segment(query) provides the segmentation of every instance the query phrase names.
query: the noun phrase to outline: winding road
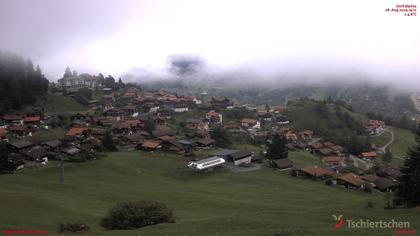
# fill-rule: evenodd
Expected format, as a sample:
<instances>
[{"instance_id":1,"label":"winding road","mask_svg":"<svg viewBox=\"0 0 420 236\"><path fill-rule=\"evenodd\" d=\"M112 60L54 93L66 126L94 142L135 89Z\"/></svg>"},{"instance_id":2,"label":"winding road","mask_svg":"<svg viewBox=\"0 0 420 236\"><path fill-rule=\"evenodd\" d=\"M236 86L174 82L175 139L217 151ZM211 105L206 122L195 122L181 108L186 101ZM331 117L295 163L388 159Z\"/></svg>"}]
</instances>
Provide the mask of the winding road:
<instances>
[{"instance_id":1,"label":"winding road","mask_svg":"<svg viewBox=\"0 0 420 236\"><path fill-rule=\"evenodd\" d=\"M387 132L391 134L391 138L389 142L384 145L384 146L377 148L377 152L380 153L385 154L388 147L390 145L394 142L395 138L394 137L394 132L390 130L387 127L382 133L377 136L381 136L383 133ZM393 158L402 159L400 160L405 160L404 158L393 155Z\"/></svg>"},{"instance_id":2,"label":"winding road","mask_svg":"<svg viewBox=\"0 0 420 236\"><path fill-rule=\"evenodd\" d=\"M381 136L381 135L386 132L391 134L391 138L389 142L384 145L384 146L377 148L378 152L385 154L386 152L387 147L393 143L394 141L394 132L389 130L387 127L380 135L377 136Z\"/></svg>"}]
</instances>

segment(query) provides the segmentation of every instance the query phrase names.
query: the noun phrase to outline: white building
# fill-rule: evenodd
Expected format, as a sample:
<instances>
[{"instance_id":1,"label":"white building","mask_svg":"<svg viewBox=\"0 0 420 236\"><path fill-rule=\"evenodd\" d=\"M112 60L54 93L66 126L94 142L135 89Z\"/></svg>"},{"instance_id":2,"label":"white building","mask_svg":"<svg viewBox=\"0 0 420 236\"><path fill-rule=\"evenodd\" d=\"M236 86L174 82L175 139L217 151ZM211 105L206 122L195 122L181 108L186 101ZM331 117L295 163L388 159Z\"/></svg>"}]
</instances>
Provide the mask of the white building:
<instances>
[{"instance_id":1,"label":"white building","mask_svg":"<svg viewBox=\"0 0 420 236\"><path fill-rule=\"evenodd\" d=\"M213 167L219 166L225 163L225 161L223 158L215 156L216 157L212 157L205 159L188 163L188 168L199 170L202 170L207 169Z\"/></svg>"},{"instance_id":2,"label":"white building","mask_svg":"<svg viewBox=\"0 0 420 236\"><path fill-rule=\"evenodd\" d=\"M175 113L179 113L186 112L188 111L188 107L174 107L173 110Z\"/></svg>"},{"instance_id":3,"label":"white building","mask_svg":"<svg viewBox=\"0 0 420 236\"><path fill-rule=\"evenodd\" d=\"M60 87L64 89L65 88L66 90L71 92L76 91L82 88L85 88L94 89L100 85L99 79L96 77L85 73L77 76L74 76L62 78L58 80L58 83Z\"/></svg>"}]
</instances>

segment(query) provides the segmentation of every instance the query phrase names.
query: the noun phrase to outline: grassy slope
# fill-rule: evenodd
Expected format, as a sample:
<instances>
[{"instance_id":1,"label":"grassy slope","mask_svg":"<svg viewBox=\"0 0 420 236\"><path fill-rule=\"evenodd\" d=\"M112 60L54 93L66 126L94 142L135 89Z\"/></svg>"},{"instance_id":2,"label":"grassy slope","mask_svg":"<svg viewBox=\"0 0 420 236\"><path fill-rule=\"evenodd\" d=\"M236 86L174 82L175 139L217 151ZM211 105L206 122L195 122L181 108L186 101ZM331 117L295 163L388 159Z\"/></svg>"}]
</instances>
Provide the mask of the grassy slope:
<instances>
[{"instance_id":1,"label":"grassy slope","mask_svg":"<svg viewBox=\"0 0 420 236\"><path fill-rule=\"evenodd\" d=\"M403 159L405 159L408 151L410 147L416 145L415 136L413 133L407 130L397 128L393 127L390 127L390 130L394 132L394 142L389 146L391 153L393 153L394 157L392 162L398 165L402 165L403 163Z\"/></svg>"},{"instance_id":2,"label":"grassy slope","mask_svg":"<svg viewBox=\"0 0 420 236\"><path fill-rule=\"evenodd\" d=\"M407 130L401 129L394 127L390 126L389 129L390 131L394 132L394 141L389 147L390 152L396 157L391 162L398 165L402 165L408 151L410 147L416 145L415 136L413 133ZM381 136L373 137L372 140L378 147L380 147L387 143L391 138L391 134L385 131Z\"/></svg>"},{"instance_id":3,"label":"grassy slope","mask_svg":"<svg viewBox=\"0 0 420 236\"><path fill-rule=\"evenodd\" d=\"M391 134L387 132L384 132L382 135L378 136L372 137L372 139L371 139L373 143L375 143L377 147L381 147L383 146L390 141L391 137Z\"/></svg>"},{"instance_id":4,"label":"grassy slope","mask_svg":"<svg viewBox=\"0 0 420 236\"><path fill-rule=\"evenodd\" d=\"M420 209L398 210L383 210L384 199L383 194L369 194L358 192L347 192L341 189L326 186L320 182L298 179L270 169L264 169L255 172L233 173L226 171L218 171L210 174L192 175L177 171L177 167L185 165L181 157L158 154L153 155L136 152L129 153L115 153L102 160L79 164L68 164L65 169L66 182L61 185L58 181L58 169L54 165L40 170L25 170L17 174L0 176L2 187L0 191L1 200L0 229L48 229L53 236L56 231L56 223L64 221L77 221L89 224L92 228L92 235L271 235L281 232L285 235L393 235L393 231L368 231L349 229L334 229L331 214L344 214L346 218L357 218L410 220L414 228L420 228ZM103 231L98 225L99 220L116 202L137 199L154 199L165 203L174 210L178 218L176 224L164 224L131 231ZM376 209L365 209L367 201L375 203Z\"/></svg>"},{"instance_id":5,"label":"grassy slope","mask_svg":"<svg viewBox=\"0 0 420 236\"><path fill-rule=\"evenodd\" d=\"M88 107L82 105L75 101L73 98L59 94L54 93L48 93L47 96L46 101L39 101L37 105L45 107L46 112L48 113L75 112L83 112L88 110Z\"/></svg>"}]
</instances>

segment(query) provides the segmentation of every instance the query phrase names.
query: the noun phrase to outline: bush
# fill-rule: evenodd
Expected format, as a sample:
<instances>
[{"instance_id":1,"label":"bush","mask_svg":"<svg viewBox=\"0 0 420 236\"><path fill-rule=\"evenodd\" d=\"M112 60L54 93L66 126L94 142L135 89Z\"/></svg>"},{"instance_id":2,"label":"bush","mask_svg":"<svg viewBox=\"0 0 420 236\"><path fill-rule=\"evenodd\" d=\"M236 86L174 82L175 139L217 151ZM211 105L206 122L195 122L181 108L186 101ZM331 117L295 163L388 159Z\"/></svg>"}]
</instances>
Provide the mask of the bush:
<instances>
[{"instance_id":1,"label":"bush","mask_svg":"<svg viewBox=\"0 0 420 236\"><path fill-rule=\"evenodd\" d=\"M325 182L325 183L327 186L331 186L333 183L334 182L330 179L327 179Z\"/></svg>"},{"instance_id":2,"label":"bush","mask_svg":"<svg viewBox=\"0 0 420 236\"><path fill-rule=\"evenodd\" d=\"M375 208L374 205L374 203L370 201L366 203L366 208Z\"/></svg>"},{"instance_id":3,"label":"bush","mask_svg":"<svg viewBox=\"0 0 420 236\"><path fill-rule=\"evenodd\" d=\"M72 233L85 232L89 230L90 228L88 225L79 223L59 223L58 225L60 234L61 233Z\"/></svg>"},{"instance_id":4,"label":"bush","mask_svg":"<svg viewBox=\"0 0 420 236\"><path fill-rule=\"evenodd\" d=\"M175 219L172 211L163 204L155 201L139 201L135 202L127 202L119 204L110 210L106 216L102 220L100 225L109 230L116 229L135 229L151 225L162 223L174 223Z\"/></svg>"}]
</instances>

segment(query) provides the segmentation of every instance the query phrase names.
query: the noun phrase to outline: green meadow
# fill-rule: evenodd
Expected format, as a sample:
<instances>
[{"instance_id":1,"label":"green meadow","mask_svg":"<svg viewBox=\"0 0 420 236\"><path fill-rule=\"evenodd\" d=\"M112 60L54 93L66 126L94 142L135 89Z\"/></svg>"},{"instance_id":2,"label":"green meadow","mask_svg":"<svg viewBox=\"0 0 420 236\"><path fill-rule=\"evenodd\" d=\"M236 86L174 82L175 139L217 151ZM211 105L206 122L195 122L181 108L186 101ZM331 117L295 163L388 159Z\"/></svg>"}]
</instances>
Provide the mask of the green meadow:
<instances>
[{"instance_id":1,"label":"green meadow","mask_svg":"<svg viewBox=\"0 0 420 236\"><path fill-rule=\"evenodd\" d=\"M338 215L343 214L346 219L357 219L410 221L412 229L420 230L420 208L391 210L384 210L385 195L377 192L371 193L348 191L338 187L325 186L324 182L291 177L286 173L265 167L257 171L236 173L221 169L209 173L197 174L186 172L184 168L187 159L169 154L148 154L140 152L120 152L110 154L103 159L84 163L66 163L65 168L65 182L60 184L58 163L52 161L49 166L38 169L28 169L9 175L0 176L1 187L0 192L0 229L27 229L48 230L50 235L57 235L57 223L62 222L81 222L89 225L91 229L87 235L195 235L218 235L222 236L249 235L297 235L301 236L312 235L395 235L394 230L366 230L342 228L335 229L332 214ZM99 222L109 209L119 201L154 199L164 203L173 210L177 218L176 222L151 226L135 230L117 231L106 231L99 226ZM313 157L305 154L292 154L291 158L303 165L311 162L304 159ZM366 208L367 202L372 202L374 208Z\"/></svg>"}]
</instances>

